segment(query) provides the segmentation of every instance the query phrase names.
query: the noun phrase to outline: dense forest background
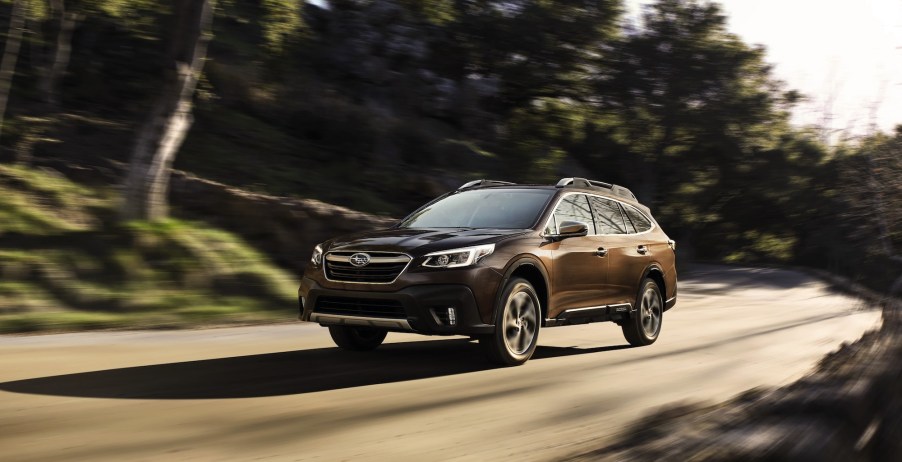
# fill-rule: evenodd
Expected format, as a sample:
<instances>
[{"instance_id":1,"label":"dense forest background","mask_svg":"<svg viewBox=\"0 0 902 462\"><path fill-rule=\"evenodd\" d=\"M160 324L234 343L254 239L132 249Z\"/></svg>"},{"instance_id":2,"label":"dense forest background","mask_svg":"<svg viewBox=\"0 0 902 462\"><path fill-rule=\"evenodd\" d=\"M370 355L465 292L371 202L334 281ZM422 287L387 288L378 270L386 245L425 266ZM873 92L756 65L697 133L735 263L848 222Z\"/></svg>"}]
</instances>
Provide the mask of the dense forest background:
<instances>
[{"instance_id":1,"label":"dense forest background","mask_svg":"<svg viewBox=\"0 0 902 462\"><path fill-rule=\"evenodd\" d=\"M627 19L620 0L330 0L321 6L290 0L159 1L155 0L7 0L0 3L0 28L4 38L0 88L5 113L0 134L0 178L9 189L0 203L0 264L21 281L41 280L42 287L0 287L10 301L43 289L49 304L89 305L112 274L141 264L166 273L195 274L179 265L176 271L162 264L159 248L125 258L108 249L118 244L133 249L136 243L182 241L178 230L220 221L173 207L171 215L197 221L129 221L124 225L116 206L140 139L174 76L173 59L190 40L208 39L189 98L190 128L174 159L173 168L251 192L317 200L379 215L400 217L423 202L474 178L549 183L565 176L580 176L621 184L633 190L678 243L682 258L733 262L804 265L832 270L883 290L902 270L897 255L902 244L902 129L853 138L788 123L792 106L806 97L773 78L765 49L745 43L727 29L727 21L717 4L684 0L661 0L647 8L638 22ZM49 225L33 217L59 206L65 193L80 208L86 203L72 188L85 187L104 204L89 210L68 210L65 221L88 213L100 223L89 230L63 228L56 237L73 243L71 231L116 241L93 253L110 253L96 264L104 270L71 269L75 279L95 273L88 289L72 294L73 280L63 283L27 265L66 265L67 256L30 264L13 251L30 246L56 256L85 249L35 240ZM210 5L209 35L195 23L181 5ZM176 287L216 286L222 279L185 276ZM189 303L179 297L148 309ZM108 293L109 306L121 311L121 300ZM21 302L9 302L9 313L22 313ZM37 200L51 188L57 202ZM276 269L266 268L255 280L267 279ZM197 245L184 247L206 258ZM275 259L284 270L298 269Z\"/></svg>"}]
</instances>

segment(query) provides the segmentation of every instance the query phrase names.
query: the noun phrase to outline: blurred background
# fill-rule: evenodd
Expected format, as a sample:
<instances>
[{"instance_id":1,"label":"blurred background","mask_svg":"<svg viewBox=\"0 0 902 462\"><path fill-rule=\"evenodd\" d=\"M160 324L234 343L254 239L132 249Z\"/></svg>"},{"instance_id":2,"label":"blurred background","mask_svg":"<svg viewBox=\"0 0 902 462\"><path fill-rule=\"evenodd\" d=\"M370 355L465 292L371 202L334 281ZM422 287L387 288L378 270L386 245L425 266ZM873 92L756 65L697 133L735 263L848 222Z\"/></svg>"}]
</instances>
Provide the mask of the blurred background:
<instances>
[{"instance_id":1,"label":"blurred background","mask_svg":"<svg viewBox=\"0 0 902 462\"><path fill-rule=\"evenodd\" d=\"M620 184L633 190L678 244L679 259L765 265L798 265L830 270L883 292L902 271L898 255L902 246L902 124L886 116L886 95L898 94L898 74L877 82L883 90L862 91L869 81L852 79L815 94L784 81L793 61L817 56L830 42L779 57L787 66L774 68L767 49L731 31L730 5L691 1L551 0L77 0L0 0L0 312L0 332L128 327L165 327L294 319L297 282L314 244L339 234L388 225L429 199L477 178L546 183L573 175ZM811 23L762 2L757 14L733 5L742 15L736 23L747 30L769 31L797 21L782 40L802 39L807 28L824 29L813 9ZM870 24L851 21L832 36L856 36ZM751 22L752 14L775 17L773 26ZM840 96L858 112L844 116ZM864 2L879 18L881 2Z\"/></svg>"}]
</instances>

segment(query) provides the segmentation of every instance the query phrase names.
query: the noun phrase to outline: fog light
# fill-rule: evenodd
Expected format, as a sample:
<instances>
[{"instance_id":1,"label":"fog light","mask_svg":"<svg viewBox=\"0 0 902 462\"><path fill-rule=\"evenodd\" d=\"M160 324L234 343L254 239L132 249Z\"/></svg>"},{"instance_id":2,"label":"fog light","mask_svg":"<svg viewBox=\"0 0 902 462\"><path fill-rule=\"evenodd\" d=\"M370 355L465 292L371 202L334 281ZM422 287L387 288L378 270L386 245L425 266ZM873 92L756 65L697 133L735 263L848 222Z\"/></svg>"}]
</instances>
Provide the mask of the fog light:
<instances>
[{"instance_id":1,"label":"fog light","mask_svg":"<svg viewBox=\"0 0 902 462\"><path fill-rule=\"evenodd\" d=\"M456 309L452 307L448 307L450 308L447 308L448 320L449 325L453 326L456 325Z\"/></svg>"}]
</instances>

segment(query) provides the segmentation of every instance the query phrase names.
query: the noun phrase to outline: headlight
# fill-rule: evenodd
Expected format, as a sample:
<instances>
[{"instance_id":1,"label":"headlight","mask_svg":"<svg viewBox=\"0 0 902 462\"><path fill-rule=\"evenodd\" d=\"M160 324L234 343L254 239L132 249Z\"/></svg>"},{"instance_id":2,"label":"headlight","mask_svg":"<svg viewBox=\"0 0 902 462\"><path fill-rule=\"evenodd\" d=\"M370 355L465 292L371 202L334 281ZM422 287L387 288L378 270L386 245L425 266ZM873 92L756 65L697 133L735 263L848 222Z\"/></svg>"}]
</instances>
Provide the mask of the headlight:
<instances>
[{"instance_id":1,"label":"headlight","mask_svg":"<svg viewBox=\"0 0 902 462\"><path fill-rule=\"evenodd\" d=\"M320 265L322 262L323 254L323 250L321 245L316 245L310 260L312 264L316 265Z\"/></svg>"},{"instance_id":2,"label":"headlight","mask_svg":"<svg viewBox=\"0 0 902 462\"><path fill-rule=\"evenodd\" d=\"M426 255L426 260L422 265L426 267L437 268L452 268L469 266L474 264L484 257L491 254L495 247L494 243L485 245L434 252Z\"/></svg>"}]
</instances>

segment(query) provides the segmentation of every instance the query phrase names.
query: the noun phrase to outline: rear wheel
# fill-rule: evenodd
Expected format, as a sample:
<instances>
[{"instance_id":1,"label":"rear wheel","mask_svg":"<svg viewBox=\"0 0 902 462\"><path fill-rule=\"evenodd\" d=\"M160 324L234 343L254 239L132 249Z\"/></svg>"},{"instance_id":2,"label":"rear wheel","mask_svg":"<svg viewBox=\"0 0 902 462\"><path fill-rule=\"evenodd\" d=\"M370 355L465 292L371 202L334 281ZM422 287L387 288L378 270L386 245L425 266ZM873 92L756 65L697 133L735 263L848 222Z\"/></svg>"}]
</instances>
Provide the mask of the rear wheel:
<instances>
[{"instance_id":1,"label":"rear wheel","mask_svg":"<svg viewBox=\"0 0 902 462\"><path fill-rule=\"evenodd\" d=\"M651 279L644 279L636 303L637 308L626 322L621 326L625 338L632 346L642 346L649 345L655 342L661 332L663 313L663 301L660 290L656 282Z\"/></svg>"},{"instance_id":2,"label":"rear wheel","mask_svg":"<svg viewBox=\"0 0 902 462\"><path fill-rule=\"evenodd\" d=\"M329 332L335 344L343 349L354 351L367 351L375 349L383 342L387 335L387 331L383 329L365 327L345 326L329 326Z\"/></svg>"},{"instance_id":3,"label":"rear wheel","mask_svg":"<svg viewBox=\"0 0 902 462\"><path fill-rule=\"evenodd\" d=\"M532 355L536 348L540 322L540 304L534 288L528 281L520 278L512 278L506 285L500 301L501 306L496 309L495 330L493 334L480 337L479 341L489 360L502 365L513 366L525 363Z\"/></svg>"}]
</instances>

